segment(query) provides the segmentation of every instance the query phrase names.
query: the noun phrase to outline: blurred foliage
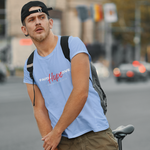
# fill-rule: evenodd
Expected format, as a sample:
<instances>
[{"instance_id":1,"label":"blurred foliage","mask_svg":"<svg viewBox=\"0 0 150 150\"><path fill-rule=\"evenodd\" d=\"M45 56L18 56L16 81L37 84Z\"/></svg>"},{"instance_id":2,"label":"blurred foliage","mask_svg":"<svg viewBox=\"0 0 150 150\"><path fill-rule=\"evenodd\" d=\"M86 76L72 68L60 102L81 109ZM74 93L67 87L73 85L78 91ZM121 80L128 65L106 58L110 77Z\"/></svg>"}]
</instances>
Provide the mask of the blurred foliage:
<instances>
[{"instance_id":1,"label":"blurred foliage","mask_svg":"<svg viewBox=\"0 0 150 150\"><path fill-rule=\"evenodd\" d=\"M106 2L111 2L116 4L118 16L118 21L114 23L112 23L113 33L114 37L119 40L122 40L123 43L129 43L134 46L135 26L135 12L136 4L139 4L139 8L141 16L140 27L141 25L141 49L143 49L143 54L148 44L149 45L150 43L150 0L111 0Z\"/></svg>"}]
</instances>

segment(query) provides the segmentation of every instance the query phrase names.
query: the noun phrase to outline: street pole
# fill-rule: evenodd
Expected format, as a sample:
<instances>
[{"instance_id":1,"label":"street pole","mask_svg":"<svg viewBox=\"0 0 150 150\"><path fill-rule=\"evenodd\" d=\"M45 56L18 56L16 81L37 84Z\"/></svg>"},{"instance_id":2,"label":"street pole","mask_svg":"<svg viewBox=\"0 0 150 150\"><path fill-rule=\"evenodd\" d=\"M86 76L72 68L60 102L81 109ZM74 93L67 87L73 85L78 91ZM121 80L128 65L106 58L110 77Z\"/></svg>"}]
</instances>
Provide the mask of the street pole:
<instances>
[{"instance_id":1,"label":"street pole","mask_svg":"<svg viewBox=\"0 0 150 150\"><path fill-rule=\"evenodd\" d=\"M81 26L81 39L84 43L84 33L85 23L89 16L88 15L88 9L86 5L79 5L78 7L77 5L77 9L76 7L78 14L78 16L80 20Z\"/></svg>"},{"instance_id":2,"label":"street pole","mask_svg":"<svg viewBox=\"0 0 150 150\"><path fill-rule=\"evenodd\" d=\"M112 35L112 31L111 24L112 22L116 22L118 21L117 12L116 5L113 3L106 3L103 8L104 8L104 12L105 26L105 39L106 55L106 60L108 61L109 69L110 73L112 70L112 42L113 40Z\"/></svg>"},{"instance_id":3,"label":"street pole","mask_svg":"<svg viewBox=\"0 0 150 150\"><path fill-rule=\"evenodd\" d=\"M140 7L140 6L137 2L135 5L135 35L134 39L135 45L135 60L139 60L138 61L140 60L141 48L141 29L140 24L141 20Z\"/></svg>"},{"instance_id":4,"label":"street pole","mask_svg":"<svg viewBox=\"0 0 150 150\"><path fill-rule=\"evenodd\" d=\"M111 27L111 23L105 22L105 41L106 55L106 59L108 63L108 68L111 73L112 69L112 36Z\"/></svg>"},{"instance_id":5,"label":"street pole","mask_svg":"<svg viewBox=\"0 0 150 150\"><path fill-rule=\"evenodd\" d=\"M137 1L135 5L135 35L134 39L135 45L135 58L136 60L140 60L141 50L141 19L140 6L144 5L145 6L149 6L150 4L150 2L144 1Z\"/></svg>"},{"instance_id":6,"label":"street pole","mask_svg":"<svg viewBox=\"0 0 150 150\"><path fill-rule=\"evenodd\" d=\"M81 35L81 39L84 43L84 32L85 26L85 22L81 22L81 33L80 37Z\"/></svg>"}]
</instances>

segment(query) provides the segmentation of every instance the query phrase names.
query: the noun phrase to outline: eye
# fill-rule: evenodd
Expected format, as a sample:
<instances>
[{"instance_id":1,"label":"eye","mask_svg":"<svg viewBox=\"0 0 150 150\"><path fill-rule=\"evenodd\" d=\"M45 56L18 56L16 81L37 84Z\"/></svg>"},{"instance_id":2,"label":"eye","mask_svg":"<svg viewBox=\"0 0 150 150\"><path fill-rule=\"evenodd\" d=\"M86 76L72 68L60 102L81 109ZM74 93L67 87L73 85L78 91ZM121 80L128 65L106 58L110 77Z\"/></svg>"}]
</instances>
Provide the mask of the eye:
<instances>
[{"instance_id":1,"label":"eye","mask_svg":"<svg viewBox=\"0 0 150 150\"><path fill-rule=\"evenodd\" d=\"M31 18L30 17L29 22L31 22L35 19Z\"/></svg>"},{"instance_id":2,"label":"eye","mask_svg":"<svg viewBox=\"0 0 150 150\"><path fill-rule=\"evenodd\" d=\"M45 17L46 16L41 16L41 19L44 19Z\"/></svg>"}]
</instances>

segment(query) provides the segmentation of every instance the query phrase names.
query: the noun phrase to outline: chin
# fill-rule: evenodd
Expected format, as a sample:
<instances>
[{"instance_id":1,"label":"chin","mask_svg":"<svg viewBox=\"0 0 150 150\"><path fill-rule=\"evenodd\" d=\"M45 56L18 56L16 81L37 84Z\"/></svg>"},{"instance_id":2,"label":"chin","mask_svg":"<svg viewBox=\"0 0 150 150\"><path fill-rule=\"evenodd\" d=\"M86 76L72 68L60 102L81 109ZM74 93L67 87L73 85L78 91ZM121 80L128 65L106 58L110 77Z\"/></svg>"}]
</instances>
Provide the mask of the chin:
<instances>
[{"instance_id":1,"label":"chin","mask_svg":"<svg viewBox=\"0 0 150 150\"><path fill-rule=\"evenodd\" d=\"M47 34L43 33L34 35L32 36L30 35L31 38L37 42L42 42L48 37L49 33L48 31Z\"/></svg>"},{"instance_id":2,"label":"chin","mask_svg":"<svg viewBox=\"0 0 150 150\"><path fill-rule=\"evenodd\" d=\"M42 35L37 35L39 36L31 36L31 38L37 42L41 42L45 40L46 36Z\"/></svg>"}]
</instances>

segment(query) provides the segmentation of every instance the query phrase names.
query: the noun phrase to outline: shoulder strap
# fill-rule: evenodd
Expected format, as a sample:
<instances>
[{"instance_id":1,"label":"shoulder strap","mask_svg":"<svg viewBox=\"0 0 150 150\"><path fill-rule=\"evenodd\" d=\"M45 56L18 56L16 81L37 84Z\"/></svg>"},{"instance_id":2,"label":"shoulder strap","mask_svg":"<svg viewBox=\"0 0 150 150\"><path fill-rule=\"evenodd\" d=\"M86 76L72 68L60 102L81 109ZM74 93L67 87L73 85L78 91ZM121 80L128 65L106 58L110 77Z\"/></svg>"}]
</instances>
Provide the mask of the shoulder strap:
<instances>
[{"instance_id":1,"label":"shoulder strap","mask_svg":"<svg viewBox=\"0 0 150 150\"><path fill-rule=\"evenodd\" d=\"M33 70L33 64L34 54L34 50L29 57L27 63L27 69L30 75L31 80L32 78L33 83L33 87L34 97L33 102L33 106L35 106L35 96L34 83Z\"/></svg>"},{"instance_id":2,"label":"shoulder strap","mask_svg":"<svg viewBox=\"0 0 150 150\"><path fill-rule=\"evenodd\" d=\"M98 87L101 87L98 77L96 70L96 69L92 63L90 63L91 67L92 79L95 80L96 84L97 82ZM95 79L92 78L96 77L95 78ZM92 80L92 82L93 82L93 81Z\"/></svg>"},{"instance_id":3,"label":"shoulder strap","mask_svg":"<svg viewBox=\"0 0 150 150\"><path fill-rule=\"evenodd\" d=\"M61 45L63 53L66 59L68 59L69 62L70 60L70 50L68 44L68 42L69 36L62 36L61 39Z\"/></svg>"},{"instance_id":4,"label":"shoulder strap","mask_svg":"<svg viewBox=\"0 0 150 150\"><path fill-rule=\"evenodd\" d=\"M27 69L31 74L33 71L33 62L34 54L34 50L29 57L27 63Z\"/></svg>"},{"instance_id":5,"label":"shoulder strap","mask_svg":"<svg viewBox=\"0 0 150 150\"><path fill-rule=\"evenodd\" d=\"M66 59L68 59L69 62L70 60L70 50L68 44L68 42L69 36L62 36L61 39L61 45L63 53ZM92 82L93 82L91 78L89 76L89 78L91 81ZM90 64L91 66L91 63Z\"/></svg>"}]
</instances>

